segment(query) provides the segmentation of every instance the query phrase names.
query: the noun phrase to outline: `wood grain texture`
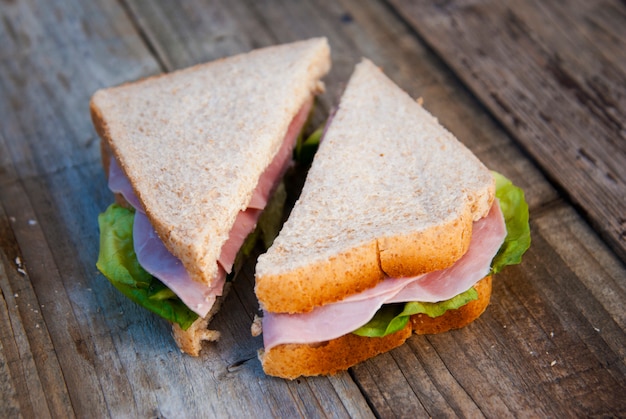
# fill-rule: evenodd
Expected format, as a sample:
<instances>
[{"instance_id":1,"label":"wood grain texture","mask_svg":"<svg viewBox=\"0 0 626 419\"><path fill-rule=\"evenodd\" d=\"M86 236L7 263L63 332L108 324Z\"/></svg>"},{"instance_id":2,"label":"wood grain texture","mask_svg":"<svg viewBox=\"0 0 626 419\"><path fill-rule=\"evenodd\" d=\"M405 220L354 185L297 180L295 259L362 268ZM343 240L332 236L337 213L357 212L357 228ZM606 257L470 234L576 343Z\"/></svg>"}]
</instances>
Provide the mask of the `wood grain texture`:
<instances>
[{"instance_id":1,"label":"wood grain texture","mask_svg":"<svg viewBox=\"0 0 626 419\"><path fill-rule=\"evenodd\" d=\"M383 1L187 0L180 2L122 2L63 0L57 2L13 0L0 8L0 251L0 417L36 417L109 416L118 417L239 416L278 417L625 416L626 346L625 327L626 271L624 265L567 202L571 185L562 183L555 190L541 172L556 179L549 169L536 167L526 152L542 165L533 142L519 149L517 132L505 123L514 140L499 125L503 117L484 98L445 56L442 62L416 34L412 26ZM531 210L533 245L523 263L496 276L492 304L479 320L465 329L438 336L414 336L403 346L336 376L286 381L265 376L256 355L262 339L250 336L250 322L259 309L253 291L254 260L248 262L214 323L223 336L198 359L181 355L170 338L168 325L123 298L94 268L98 247L97 215L112 201L100 166L97 138L89 120L88 100L95 89L263 46L321 35L328 36L333 52L333 68L326 80L327 90L315 112L315 125L322 122L336 103L359 57L368 56L412 96L424 98L425 107L485 162L524 188ZM558 43L562 62L589 69L610 61L615 67L602 80L608 87L620 82L618 70L625 68L620 36L622 17L610 7L588 6L577 11L560 10L572 22L584 21L606 48L591 48L585 39L575 39L583 51L576 58ZM572 89L557 82L545 93L555 100L571 99ZM523 23L535 13L516 5L515 14ZM580 107L582 121L598 119L592 108ZM534 126L531 114L516 114L524 126ZM573 168L583 164L573 155L563 155ZM485 70L496 80L502 70L493 66ZM467 62L477 62L486 58L472 53ZM527 99L542 104L547 98L537 95ZM458 8L440 9L453 18ZM579 186L590 194L593 181ZM586 141L583 148L594 150L594 141ZM590 62L597 54L603 57L598 63Z\"/></svg>"},{"instance_id":2,"label":"wood grain texture","mask_svg":"<svg viewBox=\"0 0 626 419\"><path fill-rule=\"evenodd\" d=\"M624 124L626 117L626 8L623 2L611 0L592 2L574 0L559 2L523 1L419 2L389 0L397 10L428 43L507 128L600 232L617 254L626 261L626 130Z\"/></svg>"}]
</instances>

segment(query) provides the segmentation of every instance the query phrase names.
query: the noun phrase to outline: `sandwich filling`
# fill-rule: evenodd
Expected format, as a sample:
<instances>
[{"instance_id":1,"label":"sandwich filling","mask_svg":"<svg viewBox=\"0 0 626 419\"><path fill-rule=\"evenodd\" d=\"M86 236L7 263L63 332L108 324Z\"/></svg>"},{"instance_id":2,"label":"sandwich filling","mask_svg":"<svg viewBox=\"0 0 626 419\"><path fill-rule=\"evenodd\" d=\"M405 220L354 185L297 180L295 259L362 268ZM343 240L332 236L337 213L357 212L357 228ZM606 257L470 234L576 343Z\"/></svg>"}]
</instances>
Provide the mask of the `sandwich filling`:
<instances>
[{"instance_id":1,"label":"sandwich filling","mask_svg":"<svg viewBox=\"0 0 626 419\"><path fill-rule=\"evenodd\" d=\"M260 178L246 210L239 212L218 259L218 273L210 284L201 283L193 280L179 259L168 250L152 226L130 182L115 159L111 155L108 180L109 188L115 193L120 193L135 210L132 232L134 252L140 266L160 281L179 298L190 309L201 317L205 317L212 307L217 297L221 296L227 275L231 273L237 256L246 239L254 230L261 214L292 161L291 157L299 134L304 126L313 104L313 98L310 98L302 107L290 124L281 146L275 157Z\"/></svg>"},{"instance_id":2,"label":"sandwich filling","mask_svg":"<svg viewBox=\"0 0 626 419\"><path fill-rule=\"evenodd\" d=\"M449 268L413 277L395 278L387 278L374 287L346 298L342 301L321 306L307 313L291 314L265 312L263 319L263 328L264 344L266 351L277 345L288 343L308 343L321 342L334 339L354 331L368 322L384 304L409 302L413 301L426 302L437 302L447 300L466 291L489 273L491 261L503 243L506 233L503 217L498 204L494 203L488 215L474 223L470 246L466 254Z\"/></svg>"},{"instance_id":3,"label":"sandwich filling","mask_svg":"<svg viewBox=\"0 0 626 419\"><path fill-rule=\"evenodd\" d=\"M366 336L384 336L378 331L371 333L365 326L376 316L383 305L398 303L414 303L419 305L437 303L436 315L419 309L432 317L443 314L444 310L457 308L476 298L469 295L476 283L486 276L509 264L519 263L521 256L529 246L528 210L522 191L501 175L494 173L496 180L496 199L487 216L474 223L469 249L458 261L448 268L412 277L386 279L374 287L340 301L315 308L311 312L294 314L264 312L262 323L264 346L266 351L280 344L307 344L328 341L350 333L355 333ZM400 311L407 320L410 314L417 314L406 309ZM389 329L391 322L388 318L382 329Z\"/></svg>"}]
</instances>

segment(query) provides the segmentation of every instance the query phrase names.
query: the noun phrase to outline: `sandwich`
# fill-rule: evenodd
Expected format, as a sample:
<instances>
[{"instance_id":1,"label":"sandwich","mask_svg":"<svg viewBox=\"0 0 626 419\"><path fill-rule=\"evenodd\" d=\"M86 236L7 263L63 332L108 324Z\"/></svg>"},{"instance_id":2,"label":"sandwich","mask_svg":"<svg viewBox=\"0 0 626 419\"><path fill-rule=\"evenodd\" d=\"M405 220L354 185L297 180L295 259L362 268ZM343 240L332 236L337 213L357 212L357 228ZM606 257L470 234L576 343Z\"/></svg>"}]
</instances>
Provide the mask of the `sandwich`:
<instances>
[{"instance_id":1,"label":"sandwich","mask_svg":"<svg viewBox=\"0 0 626 419\"><path fill-rule=\"evenodd\" d=\"M529 245L528 209L522 191L501 175L491 171L417 102L392 82L372 63L365 59L355 67L336 112L327 126L300 195L283 227L270 248L256 261L255 290L263 316L253 324L253 334L262 332L264 347L258 354L266 374L287 378L335 373L402 344L413 334L441 333L468 325L482 314L490 301L492 276L506 265L517 263Z\"/></svg>"},{"instance_id":2,"label":"sandwich","mask_svg":"<svg viewBox=\"0 0 626 419\"><path fill-rule=\"evenodd\" d=\"M117 201L99 216L100 250L97 267L117 289L132 300L172 323L174 339L182 351L195 356L199 355L203 341L217 340L219 332L207 329L235 275L243 253L247 253L258 237L269 243L278 230L276 219L280 219L281 180L292 161L292 150L311 109L315 95L323 90L321 79L330 69L330 51L325 37L269 47L98 91L92 97L90 107L93 122L101 139L102 159L109 185Z\"/></svg>"}]
</instances>

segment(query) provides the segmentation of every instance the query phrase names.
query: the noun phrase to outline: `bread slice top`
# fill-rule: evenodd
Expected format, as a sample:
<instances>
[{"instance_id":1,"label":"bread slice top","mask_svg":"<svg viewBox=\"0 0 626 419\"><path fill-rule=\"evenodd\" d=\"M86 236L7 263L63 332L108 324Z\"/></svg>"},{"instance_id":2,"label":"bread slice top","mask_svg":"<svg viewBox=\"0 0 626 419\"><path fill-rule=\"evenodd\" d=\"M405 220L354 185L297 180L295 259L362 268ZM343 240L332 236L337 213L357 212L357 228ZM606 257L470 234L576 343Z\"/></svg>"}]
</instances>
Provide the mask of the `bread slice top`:
<instances>
[{"instance_id":1,"label":"bread slice top","mask_svg":"<svg viewBox=\"0 0 626 419\"><path fill-rule=\"evenodd\" d=\"M410 276L448 267L464 254L469 244L473 222L487 214L494 199L495 182L489 170L430 114L391 81L371 62L365 59L355 69L313 162L300 197L272 247L259 258L256 270L256 292L262 308L275 312L306 312L317 306L339 300L373 286L386 277Z\"/></svg>"},{"instance_id":2,"label":"bread slice top","mask_svg":"<svg viewBox=\"0 0 626 419\"><path fill-rule=\"evenodd\" d=\"M238 212L246 209L259 178L279 150L291 121L304 104L324 88L320 80L330 69L330 52L326 38L314 39L265 48L99 91L93 95L90 106L94 125L128 177L154 228L170 252L180 259L193 280L210 285L217 272L217 260Z\"/></svg>"}]
</instances>

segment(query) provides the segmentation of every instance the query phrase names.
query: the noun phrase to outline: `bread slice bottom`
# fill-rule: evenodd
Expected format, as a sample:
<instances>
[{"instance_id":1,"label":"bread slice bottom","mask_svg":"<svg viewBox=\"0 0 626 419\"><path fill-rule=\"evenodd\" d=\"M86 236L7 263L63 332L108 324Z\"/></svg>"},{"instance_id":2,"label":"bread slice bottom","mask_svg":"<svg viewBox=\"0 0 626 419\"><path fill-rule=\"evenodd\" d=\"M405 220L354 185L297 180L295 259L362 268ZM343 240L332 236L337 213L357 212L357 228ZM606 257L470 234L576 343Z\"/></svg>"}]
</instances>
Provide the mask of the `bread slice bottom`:
<instances>
[{"instance_id":1,"label":"bread slice bottom","mask_svg":"<svg viewBox=\"0 0 626 419\"><path fill-rule=\"evenodd\" d=\"M336 339L316 344L287 344L279 345L267 351L261 351L259 356L266 374L291 379L303 376L334 374L356 364L374 356L388 351L403 344L412 333L411 324L407 323L405 328L397 332L381 338L362 337L351 333Z\"/></svg>"},{"instance_id":2,"label":"bread slice bottom","mask_svg":"<svg viewBox=\"0 0 626 419\"><path fill-rule=\"evenodd\" d=\"M177 345L182 352L192 356L199 356L201 350L205 341L209 342L218 340L220 336L220 332L215 330L208 329L209 324L213 318L221 308L222 303L228 294L233 283L227 282L224 286L222 295L217 298L213 306L204 318L200 317L195 321L191 325L187 330L183 330L177 323L171 323L172 329L172 335Z\"/></svg>"},{"instance_id":3,"label":"bread slice bottom","mask_svg":"<svg viewBox=\"0 0 626 419\"><path fill-rule=\"evenodd\" d=\"M259 356L266 374L291 379L301 376L330 375L346 369L358 363L402 345L413 333L420 334L432 334L441 333L466 326L480 316L485 310L489 303L492 290L492 276L486 276L474 286L478 293L478 299L474 300L458 309L447 311L444 315L434 318L421 314L413 315L405 328L397 332L381 338L373 338L357 336L351 333L330 341L312 344L287 344L279 345L267 351L260 350Z\"/></svg>"}]
</instances>

